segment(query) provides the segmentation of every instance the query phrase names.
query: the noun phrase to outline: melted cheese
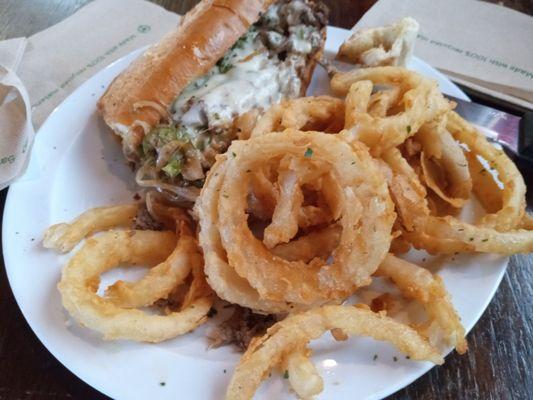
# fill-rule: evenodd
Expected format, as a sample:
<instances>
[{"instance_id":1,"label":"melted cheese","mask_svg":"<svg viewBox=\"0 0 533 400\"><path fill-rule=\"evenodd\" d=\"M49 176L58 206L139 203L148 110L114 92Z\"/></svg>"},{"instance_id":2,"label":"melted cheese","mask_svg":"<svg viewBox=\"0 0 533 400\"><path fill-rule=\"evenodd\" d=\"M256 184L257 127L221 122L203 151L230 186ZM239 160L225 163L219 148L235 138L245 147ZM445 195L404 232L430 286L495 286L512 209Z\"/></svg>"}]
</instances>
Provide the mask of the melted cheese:
<instances>
[{"instance_id":1,"label":"melted cheese","mask_svg":"<svg viewBox=\"0 0 533 400\"><path fill-rule=\"evenodd\" d=\"M198 80L187 88L177 100L174 105L174 119L185 125L194 126L224 127L230 125L237 115L241 115L254 108L265 109L285 97L298 95L301 84L296 72L294 63L281 63L277 57L270 58L267 49L257 40L252 40L240 49L236 49L231 58L233 67L228 71L222 74L216 66L205 78Z\"/></svg>"}]
</instances>

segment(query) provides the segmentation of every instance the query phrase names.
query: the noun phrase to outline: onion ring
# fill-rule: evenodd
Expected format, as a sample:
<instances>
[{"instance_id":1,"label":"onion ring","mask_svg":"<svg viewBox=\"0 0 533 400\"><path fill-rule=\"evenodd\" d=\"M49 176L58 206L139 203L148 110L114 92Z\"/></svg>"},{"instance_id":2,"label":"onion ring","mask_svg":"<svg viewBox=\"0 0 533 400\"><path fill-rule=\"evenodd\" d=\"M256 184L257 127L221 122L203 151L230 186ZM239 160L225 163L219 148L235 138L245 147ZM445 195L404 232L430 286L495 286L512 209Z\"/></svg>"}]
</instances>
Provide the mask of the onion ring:
<instances>
[{"instance_id":1,"label":"onion ring","mask_svg":"<svg viewBox=\"0 0 533 400\"><path fill-rule=\"evenodd\" d=\"M65 309L81 324L102 333L105 340L126 339L137 341L158 342L169 339L192 330L205 321L213 300L211 295L196 298L193 303L180 311L164 316L147 314L137 309L126 309L118 307L108 300L97 295L99 275L121 263L150 264L161 262L175 243L175 235L170 232L138 231L108 231L96 237L88 239L82 248L72 258L63 269L61 280L58 286Z\"/></svg>"},{"instance_id":2,"label":"onion ring","mask_svg":"<svg viewBox=\"0 0 533 400\"><path fill-rule=\"evenodd\" d=\"M345 297L358 287L369 283L369 277L385 255L390 245L390 230L394 219L388 194L379 170L369 156L364 145L353 143L349 145L333 135L288 130L243 141L234 141L228 153L235 156L219 158L216 173L221 176L207 181L198 203L201 229L200 242L206 255L206 272L210 283L213 277L209 271L210 251L215 248L212 241L215 237L202 234L209 223L218 227L222 247L216 247L219 259L227 259L230 266L255 289L263 299L303 304L312 304ZM327 164L329 172L340 185L343 194L340 243L333 253L333 263L326 265L319 258L308 263L284 260L269 253L266 247L254 237L247 225L246 200L249 178L246 171L253 170L270 159L288 155L297 159L311 158L307 164ZM257 159L255 149L260 149L261 157ZM217 208L217 215L213 215L213 208ZM309 148L313 155L308 158Z\"/></svg>"},{"instance_id":3,"label":"onion ring","mask_svg":"<svg viewBox=\"0 0 533 400\"><path fill-rule=\"evenodd\" d=\"M447 129L456 140L468 146L469 151L486 160L491 168L496 171L504 189L502 193L502 208L495 213L487 214L481 222L481 225L501 231L507 231L514 228L519 224L523 217L525 212L525 205L526 187L523 179L519 171L516 166L503 150L497 149L487 141L486 137L456 113L451 111L448 115L448 120Z\"/></svg>"},{"instance_id":4,"label":"onion ring","mask_svg":"<svg viewBox=\"0 0 533 400\"><path fill-rule=\"evenodd\" d=\"M442 121L436 121L423 125L417 133L415 137L422 145L422 151L420 155L420 161L425 182L428 187L442 199L454 207L461 208L470 198L472 190L472 179L470 175L469 165L462 149L445 128L447 118L443 118Z\"/></svg>"},{"instance_id":5,"label":"onion ring","mask_svg":"<svg viewBox=\"0 0 533 400\"><path fill-rule=\"evenodd\" d=\"M83 213L70 223L59 223L48 228L44 235L43 244L44 248L50 248L65 253L71 250L84 238L96 232L120 226L130 226L138 210L138 204L135 204L113 206L94 208Z\"/></svg>"},{"instance_id":6,"label":"onion ring","mask_svg":"<svg viewBox=\"0 0 533 400\"><path fill-rule=\"evenodd\" d=\"M418 179L416 174L397 149L390 149L383 154L383 158L391 167L394 173L389 185L392 197L396 205L404 230L402 236L417 248L426 250L431 253L482 252L509 254L533 251L533 231L520 229L511 231L501 232L483 225L474 225L462 222L451 216L432 216L429 211L425 189ZM497 222L510 214L504 211L496 214L489 214L483 218L483 222L487 220ZM520 186L521 176L504 173L503 179L511 184L516 180L520 181L512 187ZM507 201L514 200L514 196L508 196ZM487 219L491 216L496 216L492 219Z\"/></svg>"},{"instance_id":7,"label":"onion ring","mask_svg":"<svg viewBox=\"0 0 533 400\"><path fill-rule=\"evenodd\" d=\"M178 230L179 234L178 244L166 260L154 267L140 280L132 282L117 281L106 289L106 298L119 307L126 308L138 308L151 305L158 300L166 298L174 288L183 282L193 268L198 265L202 267L203 259L191 231L186 222L182 221Z\"/></svg>"},{"instance_id":8,"label":"onion ring","mask_svg":"<svg viewBox=\"0 0 533 400\"><path fill-rule=\"evenodd\" d=\"M335 94L346 96L346 114L351 116L346 118L345 129L349 131L345 135L353 140L360 140L369 146L372 154L378 157L383 151L397 146L416 133L422 125L435 119L450 110L451 105L440 93L436 82L404 68L394 67L365 68L336 74L331 81L331 88ZM392 115L383 116L383 110L373 116L369 111L372 98L372 88L377 85L398 86L403 94L399 110L389 109L388 112L395 111Z\"/></svg>"},{"instance_id":9,"label":"onion ring","mask_svg":"<svg viewBox=\"0 0 533 400\"><path fill-rule=\"evenodd\" d=\"M210 170L200 196L195 207L195 212L198 216L200 226L199 239L204 255L204 269L207 281L219 297L231 303L235 303L261 313L277 313L290 311L295 309L295 305L284 302L269 301L261 298L256 290L251 286L247 280L238 275L228 263L217 225L219 220L218 213L218 199L220 187L224 178L225 163L226 155L221 155Z\"/></svg>"},{"instance_id":10,"label":"onion ring","mask_svg":"<svg viewBox=\"0 0 533 400\"><path fill-rule=\"evenodd\" d=\"M287 354L282 361L282 365L290 385L300 399L309 399L323 391L323 380L319 374L315 366L310 359L311 350L304 346Z\"/></svg>"},{"instance_id":11,"label":"onion ring","mask_svg":"<svg viewBox=\"0 0 533 400\"><path fill-rule=\"evenodd\" d=\"M443 358L430 344L413 329L384 316L367 310L349 306L324 306L299 314L293 314L271 327L263 337L252 342L237 366L226 393L226 400L248 399L252 397L269 370L278 364L286 354L320 336L331 329L338 328L348 335L370 336L375 339L391 342L401 351L407 354L414 360L427 360L437 364L443 364Z\"/></svg>"},{"instance_id":12,"label":"onion ring","mask_svg":"<svg viewBox=\"0 0 533 400\"><path fill-rule=\"evenodd\" d=\"M344 121L344 102L340 99L328 96L320 96L316 97L311 97L299 98L286 101L272 107L261 117L260 117L251 133L251 137L255 137L274 132L282 131L289 128L305 131L320 131L332 133L337 133L342 129Z\"/></svg>"},{"instance_id":13,"label":"onion ring","mask_svg":"<svg viewBox=\"0 0 533 400\"><path fill-rule=\"evenodd\" d=\"M449 295L446 290L440 277L433 275L425 269L389 254L385 259L376 272L377 276L385 276L391 279L398 287L405 297L415 299L421 302L431 318L445 333L449 344L455 347L458 353L463 354L467 351L467 343L465 337L465 330L461 323L460 318L454 308Z\"/></svg>"}]
</instances>

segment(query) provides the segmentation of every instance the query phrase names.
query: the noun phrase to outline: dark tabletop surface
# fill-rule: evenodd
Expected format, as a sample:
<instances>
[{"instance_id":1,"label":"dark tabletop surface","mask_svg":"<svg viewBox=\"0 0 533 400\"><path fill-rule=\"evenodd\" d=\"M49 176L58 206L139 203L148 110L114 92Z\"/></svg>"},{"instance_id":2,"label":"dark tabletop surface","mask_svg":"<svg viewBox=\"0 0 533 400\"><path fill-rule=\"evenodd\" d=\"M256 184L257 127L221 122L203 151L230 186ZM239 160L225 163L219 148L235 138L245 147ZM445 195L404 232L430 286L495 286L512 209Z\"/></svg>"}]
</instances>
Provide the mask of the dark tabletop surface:
<instances>
[{"instance_id":1,"label":"dark tabletop surface","mask_svg":"<svg viewBox=\"0 0 533 400\"><path fill-rule=\"evenodd\" d=\"M409 386L389 398L394 400L405 399L533 399L533 283L533 256L518 255L511 258L508 270L495 296L485 313L468 336L470 350L463 357L453 353L446 358L445 366L436 367ZM8 283L4 268L0 266L0 399L108 399L81 381L58 362L39 341L28 326L16 303ZM29 36L62 20L90 1L86 0L0 0L0 40L20 36ZM350 29L375 0L324 0L331 9L330 24ZM153 0L168 9L183 14L195 4L197 0ZM495 1L529 14L533 14L533 0L517 0ZM533 170L524 167L522 171L529 188L533 187ZM0 207L2 215L7 191L0 191ZM528 204L530 208L533 203L529 194ZM388 384L385 375L383 385Z\"/></svg>"}]
</instances>

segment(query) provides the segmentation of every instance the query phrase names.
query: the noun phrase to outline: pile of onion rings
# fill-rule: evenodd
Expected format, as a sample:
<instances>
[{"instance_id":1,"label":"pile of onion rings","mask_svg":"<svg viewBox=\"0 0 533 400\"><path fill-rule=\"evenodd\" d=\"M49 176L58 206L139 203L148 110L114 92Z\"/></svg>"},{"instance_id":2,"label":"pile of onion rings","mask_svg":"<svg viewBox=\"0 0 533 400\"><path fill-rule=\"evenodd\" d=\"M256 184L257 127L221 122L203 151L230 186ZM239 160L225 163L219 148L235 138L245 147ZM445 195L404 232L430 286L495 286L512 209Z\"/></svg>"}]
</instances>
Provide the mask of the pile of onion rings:
<instances>
[{"instance_id":1,"label":"pile of onion rings","mask_svg":"<svg viewBox=\"0 0 533 400\"><path fill-rule=\"evenodd\" d=\"M263 336L253 339L237 367L226 394L227 399L249 399L272 368L286 371L289 384L300 398L309 398L323 390L323 382L310 358L309 342L329 330L337 341L354 334L389 341L413 359L442 363L443 345L464 353L467 347L464 328L440 277L397 256L413 247L434 254L485 252L507 254L533 251L533 218L525 212L525 183L512 161L452 110L455 105L444 98L435 82L401 67L377 67L336 74L331 81L332 91L343 98L324 96L295 99L272 107L247 131L243 131L211 169L190 217L185 210L158 205L153 195L145 198L152 215L167 231L131 230L131 224L139 205L118 206L89 210L72 223L55 225L46 232L44 246L66 252L86 240L64 268L59 288L65 308L78 322L103 334L104 339L125 339L154 342L169 339L189 331L205 321L215 297L262 314L275 314L278 321ZM420 304L426 322L406 324L395 317L393 296L388 293L373 297L370 305L344 303L380 277L390 280L402 299ZM122 263L152 266L139 282L115 282L99 297L99 274ZM475 196L487 213L477 221L466 224L458 215ZM181 292L177 307L165 309L163 315L147 314L139 308L157 304Z\"/></svg>"},{"instance_id":2,"label":"pile of onion rings","mask_svg":"<svg viewBox=\"0 0 533 400\"><path fill-rule=\"evenodd\" d=\"M123 229L110 229L130 225L137 210L137 204L100 208L87 211L71 224L60 224L52 226L45 235L44 246L64 252L73 247L84 237L91 235L64 268L58 287L62 297L63 305L73 318L83 325L103 334L104 340L125 339L150 342L160 342L190 331L205 322L214 298L212 291L206 282L203 270L203 258L186 220L176 221L176 232ZM130 265L152 266L150 270L140 281L128 282L118 281L107 289L105 297L97 295L100 274L126 263ZM138 308L154 305L157 301L167 298L182 285L187 286L187 292L178 310L165 310L164 315L148 314Z\"/></svg>"},{"instance_id":3,"label":"pile of onion rings","mask_svg":"<svg viewBox=\"0 0 533 400\"><path fill-rule=\"evenodd\" d=\"M218 159L205 185L196 207L200 222L200 241L206 260L206 274L210 284L221 298L263 312L291 311L290 307L315 305L346 298L359 287L367 285L371 275L378 267L389 249L394 218L393 208L385 182L364 145L355 143L351 145L336 136L321 133L288 130L243 141L234 141L226 155ZM267 196L271 196L275 206L270 215L258 215L269 222L262 233L263 239L256 238L248 223L252 211L247 205L256 203L264 193L264 187L256 190L254 177L260 173L269 187ZM330 233L333 249L314 247L322 253L296 260L284 258L276 249L288 254L291 246L300 246L326 230ZM267 178L271 171L276 171L275 183ZM240 292L233 291L234 286L239 286ZM256 197L253 202L248 201L250 196ZM255 156L260 150L261 158Z\"/></svg>"}]
</instances>

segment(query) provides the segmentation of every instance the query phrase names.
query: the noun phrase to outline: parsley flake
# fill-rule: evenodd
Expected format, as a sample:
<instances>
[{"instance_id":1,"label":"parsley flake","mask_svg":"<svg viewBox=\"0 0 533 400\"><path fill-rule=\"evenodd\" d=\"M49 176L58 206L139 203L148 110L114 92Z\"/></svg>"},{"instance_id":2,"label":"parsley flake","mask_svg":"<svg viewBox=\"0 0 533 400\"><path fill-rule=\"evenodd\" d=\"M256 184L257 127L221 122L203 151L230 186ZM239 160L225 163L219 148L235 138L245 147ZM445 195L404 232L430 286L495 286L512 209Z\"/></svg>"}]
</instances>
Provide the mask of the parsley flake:
<instances>
[{"instance_id":1,"label":"parsley flake","mask_svg":"<svg viewBox=\"0 0 533 400\"><path fill-rule=\"evenodd\" d=\"M313 154L313 150L311 148L307 148L307 149L304 154L304 157L311 157Z\"/></svg>"},{"instance_id":2,"label":"parsley flake","mask_svg":"<svg viewBox=\"0 0 533 400\"><path fill-rule=\"evenodd\" d=\"M288 370L285 370L284 375L283 373L283 378L286 379L290 378L289 377L289 373Z\"/></svg>"}]
</instances>

